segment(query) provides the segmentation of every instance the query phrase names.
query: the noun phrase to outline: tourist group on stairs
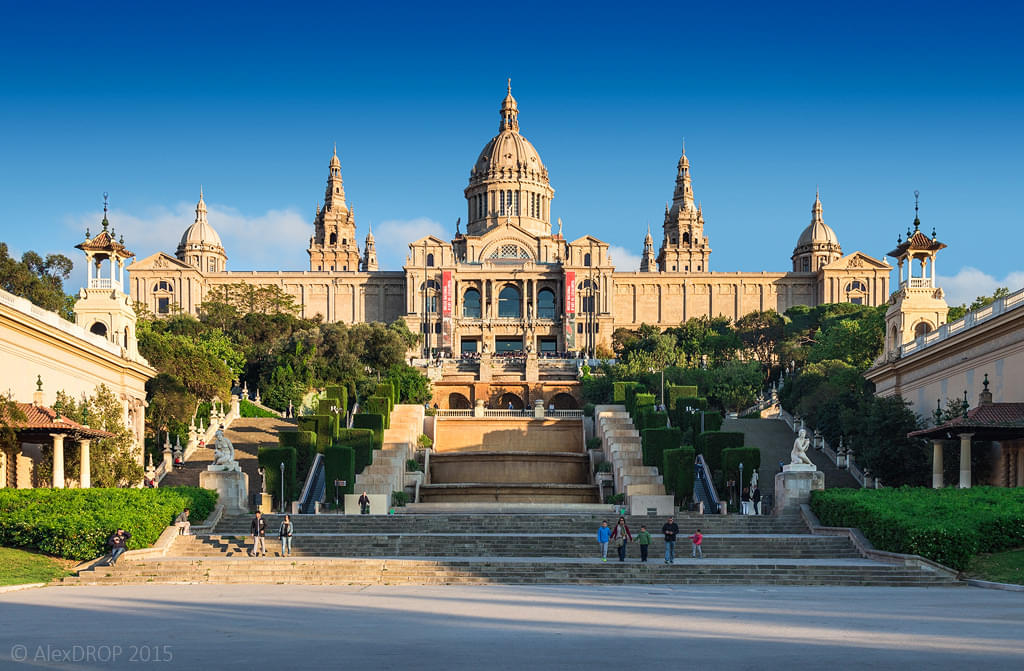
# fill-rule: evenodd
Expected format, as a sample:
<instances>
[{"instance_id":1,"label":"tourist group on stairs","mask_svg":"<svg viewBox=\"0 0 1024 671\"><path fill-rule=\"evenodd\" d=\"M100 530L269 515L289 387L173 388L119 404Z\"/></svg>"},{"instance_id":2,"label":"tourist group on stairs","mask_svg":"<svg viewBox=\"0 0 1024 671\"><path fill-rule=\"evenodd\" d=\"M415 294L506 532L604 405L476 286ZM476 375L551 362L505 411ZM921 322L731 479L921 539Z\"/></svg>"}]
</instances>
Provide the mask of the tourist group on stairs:
<instances>
[{"instance_id":1,"label":"tourist group on stairs","mask_svg":"<svg viewBox=\"0 0 1024 671\"><path fill-rule=\"evenodd\" d=\"M597 538L601 551L601 561L606 563L609 544L613 542L618 554L620 562L625 562L629 543L634 542L634 538L623 515L617 522L614 528L610 527L607 520L603 520L597 531ZM674 564L674 554L675 546L680 530L673 517L669 517L663 525L661 530L665 541L665 564ZM640 530L635 539L640 548L641 562L647 562L651 536L645 525L641 525ZM692 554L694 558L703 558L702 546L703 536L700 529L696 529L695 533L689 537L693 547Z\"/></svg>"}]
</instances>

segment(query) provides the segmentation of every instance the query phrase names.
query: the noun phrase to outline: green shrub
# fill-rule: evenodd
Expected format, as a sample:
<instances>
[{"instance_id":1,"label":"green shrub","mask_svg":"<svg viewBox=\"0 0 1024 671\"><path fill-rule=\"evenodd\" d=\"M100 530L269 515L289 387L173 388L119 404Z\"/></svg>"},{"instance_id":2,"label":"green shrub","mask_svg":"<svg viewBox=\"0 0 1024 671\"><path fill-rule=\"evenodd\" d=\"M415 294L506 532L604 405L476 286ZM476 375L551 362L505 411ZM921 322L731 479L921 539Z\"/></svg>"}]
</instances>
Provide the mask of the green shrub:
<instances>
[{"instance_id":1,"label":"green shrub","mask_svg":"<svg viewBox=\"0 0 1024 671\"><path fill-rule=\"evenodd\" d=\"M636 393L633 397L633 406L630 415L635 424L639 423L641 418L646 411L653 411L655 403L655 395L646 393Z\"/></svg>"},{"instance_id":2,"label":"green shrub","mask_svg":"<svg viewBox=\"0 0 1024 671\"><path fill-rule=\"evenodd\" d=\"M433 445L433 441L430 437L425 434L420 434L417 440L417 447L424 449L430 449Z\"/></svg>"},{"instance_id":3,"label":"green shrub","mask_svg":"<svg viewBox=\"0 0 1024 671\"><path fill-rule=\"evenodd\" d=\"M280 463L285 463L285 495L286 501L295 501L298 496L297 452L294 447L273 446L271 447L260 447L258 451L258 462L260 467L264 469L267 490L274 498L275 506L280 508L281 476Z\"/></svg>"},{"instance_id":4,"label":"green shrub","mask_svg":"<svg viewBox=\"0 0 1024 671\"><path fill-rule=\"evenodd\" d=\"M325 416L330 418L329 427L330 436L336 435L337 431L344 425L346 414L345 410L342 408L338 399L328 398L318 400L316 416Z\"/></svg>"},{"instance_id":5,"label":"green shrub","mask_svg":"<svg viewBox=\"0 0 1024 671\"><path fill-rule=\"evenodd\" d=\"M129 550L152 546L162 532L185 507L189 507L193 524L205 520L216 503L217 492L198 488L182 487L150 489L107 488L73 489L0 489L0 546L33 549L52 556L78 560L86 560L105 554L107 539L119 526L133 535L128 544Z\"/></svg>"},{"instance_id":6,"label":"green shrub","mask_svg":"<svg viewBox=\"0 0 1024 671\"><path fill-rule=\"evenodd\" d=\"M624 389L625 397L625 406L631 417L635 414L635 398L637 394L642 392L641 384L634 382L627 384Z\"/></svg>"},{"instance_id":7,"label":"green shrub","mask_svg":"<svg viewBox=\"0 0 1024 671\"><path fill-rule=\"evenodd\" d=\"M618 493L614 494L606 495L605 498L604 503L614 505L622 504L624 501L624 493Z\"/></svg>"},{"instance_id":8,"label":"green shrub","mask_svg":"<svg viewBox=\"0 0 1024 671\"><path fill-rule=\"evenodd\" d=\"M739 479L739 464L743 463L743 481L740 486L741 489L750 485L754 470L760 468L761 458L760 449L756 447L745 446L743 447L734 447L723 449L721 455L723 473L727 475L727 479Z\"/></svg>"},{"instance_id":9,"label":"green shrub","mask_svg":"<svg viewBox=\"0 0 1024 671\"><path fill-rule=\"evenodd\" d=\"M297 418L297 424L299 431L313 432L316 436L316 447L319 452L332 443L335 432L334 427L336 422L336 418L330 415L319 415L311 415Z\"/></svg>"},{"instance_id":10,"label":"green shrub","mask_svg":"<svg viewBox=\"0 0 1024 671\"><path fill-rule=\"evenodd\" d=\"M720 431L723 423L723 417L721 411L708 411L704 413L704 431Z\"/></svg>"},{"instance_id":11,"label":"green shrub","mask_svg":"<svg viewBox=\"0 0 1024 671\"><path fill-rule=\"evenodd\" d=\"M666 428L668 418L667 413L654 411L652 410L653 406L645 406L644 412L639 416L637 429L641 430L649 428Z\"/></svg>"},{"instance_id":12,"label":"green shrub","mask_svg":"<svg viewBox=\"0 0 1024 671\"><path fill-rule=\"evenodd\" d=\"M373 432L368 429L341 429L335 444L352 448L354 452L354 469L356 474L362 473L367 466L373 463L374 441Z\"/></svg>"},{"instance_id":13,"label":"green shrub","mask_svg":"<svg viewBox=\"0 0 1024 671\"><path fill-rule=\"evenodd\" d=\"M644 429L641 433L641 441L643 464L647 466L656 466L660 473L664 467L664 461L663 454L665 450L681 447L682 432L676 427L668 428L664 427Z\"/></svg>"},{"instance_id":14,"label":"green shrub","mask_svg":"<svg viewBox=\"0 0 1024 671\"><path fill-rule=\"evenodd\" d=\"M396 389L392 382L388 381L384 381L377 384L376 386L374 395L384 397L389 400L389 411L393 409L394 405L398 403L398 398L396 395Z\"/></svg>"},{"instance_id":15,"label":"green shrub","mask_svg":"<svg viewBox=\"0 0 1024 671\"><path fill-rule=\"evenodd\" d=\"M407 504L408 500L408 495L403 491L393 491L391 497L392 505L396 507L403 507Z\"/></svg>"},{"instance_id":16,"label":"green shrub","mask_svg":"<svg viewBox=\"0 0 1024 671\"><path fill-rule=\"evenodd\" d=\"M589 402L584 404L583 409L583 415L586 417L594 417L595 411L595 404Z\"/></svg>"},{"instance_id":17,"label":"green shrub","mask_svg":"<svg viewBox=\"0 0 1024 671\"><path fill-rule=\"evenodd\" d=\"M240 416L244 418L275 418L281 416L258 406L243 397L239 402Z\"/></svg>"},{"instance_id":18,"label":"green shrub","mask_svg":"<svg viewBox=\"0 0 1024 671\"><path fill-rule=\"evenodd\" d=\"M423 468L421 464L415 459L406 459L406 472L422 472Z\"/></svg>"},{"instance_id":19,"label":"green shrub","mask_svg":"<svg viewBox=\"0 0 1024 671\"><path fill-rule=\"evenodd\" d=\"M342 408L344 414L348 409L348 392L345 386L338 385L336 386L327 386L325 393L325 397L329 399L334 399L338 407Z\"/></svg>"},{"instance_id":20,"label":"green shrub","mask_svg":"<svg viewBox=\"0 0 1024 671\"><path fill-rule=\"evenodd\" d=\"M698 395L698 388L694 385L670 385L665 388L667 407L671 409L675 408L679 400L684 400L695 399Z\"/></svg>"},{"instance_id":21,"label":"green shrub","mask_svg":"<svg viewBox=\"0 0 1024 671\"><path fill-rule=\"evenodd\" d=\"M364 412L370 414L380 414L383 418L383 427L386 429L390 428L390 400L383 396L371 396L365 400L361 407Z\"/></svg>"},{"instance_id":22,"label":"green shrub","mask_svg":"<svg viewBox=\"0 0 1024 671\"><path fill-rule=\"evenodd\" d=\"M310 431L282 431L278 433L279 444L284 447L290 447L297 448L301 445L316 449L317 435Z\"/></svg>"},{"instance_id":23,"label":"green shrub","mask_svg":"<svg viewBox=\"0 0 1024 671\"><path fill-rule=\"evenodd\" d=\"M744 434L739 432L706 431L697 435L695 448L697 452L704 455L705 460L711 470L722 470L722 453L724 449L744 446Z\"/></svg>"},{"instance_id":24,"label":"green shrub","mask_svg":"<svg viewBox=\"0 0 1024 671\"><path fill-rule=\"evenodd\" d=\"M355 465L355 451L352 447L341 445L331 445L324 450L325 488L327 496L332 496L335 491L335 481L340 480L346 481L346 486L337 488L339 496L354 493L356 472Z\"/></svg>"},{"instance_id":25,"label":"green shrub","mask_svg":"<svg viewBox=\"0 0 1024 671\"><path fill-rule=\"evenodd\" d=\"M383 441L384 423L383 416L379 414L362 413L358 413L353 416L353 428L370 429L373 435L374 445L374 449L381 449L383 445Z\"/></svg>"},{"instance_id":26,"label":"green shrub","mask_svg":"<svg viewBox=\"0 0 1024 671\"><path fill-rule=\"evenodd\" d=\"M694 482L694 463L696 454L694 448L686 446L664 450L663 454L664 466L663 471L666 490L674 494L676 502L680 503L692 497Z\"/></svg>"},{"instance_id":27,"label":"green shrub","mask_svg":"<svg viewBox=\"0 0 1024 671\"><path fill-rule=\"evenodd\" d=\"M607 461L602 461L597 464L595 468L595 472L600 473L611 473L613 466L611 462Z\"/></svg>"},{"instance_id":28,"label":"green shrub","mask_svg":"<svg viewBox=\"0 0 1024 671\"><path fill-rule=\"evenodd\" d=\"M600 449L602 445L602 439L596 436L586 440L586 449L591 450Z\"/></svg>"},{"instance_id":29,"label":"green shrub","mask_svg":"<svg viewBox=\"0 0 1024 671\"><path fill-rule=\"evenodd\" d=\"M825 526L858 527L872 543L881 550L920 555L959 570L963 570L972 556L1019 547L1024 537L1024 488L975 487L970 489L939 489L902 487L898 489L834 489L812 492L811 507Z\"/></svg>"},{"instance_id":30,"label":"green shrub","mask_svg":"<svg viewBox=\"0 0 1024 671\"><path fill-rule=\"evenodd\" d=\"M635 382L613 382L613 404L627 404L627 390L630 388L636 389L640 385Z\"/></svg>"}]
</instances>

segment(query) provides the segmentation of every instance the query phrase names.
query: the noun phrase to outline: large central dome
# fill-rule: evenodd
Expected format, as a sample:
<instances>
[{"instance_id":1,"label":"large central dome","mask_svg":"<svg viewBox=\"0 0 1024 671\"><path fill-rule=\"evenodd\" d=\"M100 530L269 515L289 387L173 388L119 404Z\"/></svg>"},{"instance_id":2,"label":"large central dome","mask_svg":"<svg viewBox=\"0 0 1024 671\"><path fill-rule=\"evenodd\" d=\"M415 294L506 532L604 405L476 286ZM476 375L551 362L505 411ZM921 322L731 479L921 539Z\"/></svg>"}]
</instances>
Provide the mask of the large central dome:
<instances>
[{"instance_id":1,"label":"large central dome","mask_svg":"<svg viewBox=\"0 0 1024 671\"><path fill-rule=\"evenodd\" d=\"M489 228L504 221L509 221L537 235L550 235L550 217L549 204L554 192L549 183L548 173L533 145L519 133L518 108L509 83L508 92L501 105L499 132L485 146L471 169L469 183L465 191L469 209L467 231L471 235L480 235Z\"/></svg>"}]
</instances>

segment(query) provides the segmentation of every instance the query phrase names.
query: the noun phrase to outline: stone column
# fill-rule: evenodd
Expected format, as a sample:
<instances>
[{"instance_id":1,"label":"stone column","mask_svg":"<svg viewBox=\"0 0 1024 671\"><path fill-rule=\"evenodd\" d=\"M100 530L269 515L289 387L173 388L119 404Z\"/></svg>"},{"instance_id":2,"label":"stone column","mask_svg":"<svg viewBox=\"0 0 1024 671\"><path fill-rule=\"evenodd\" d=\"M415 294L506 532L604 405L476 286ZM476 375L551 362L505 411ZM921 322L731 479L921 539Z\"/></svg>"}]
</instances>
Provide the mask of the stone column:
<instances>
[{"instance_id":1,"label":"stone column","mask_svg":"<svg viewBox=\"0 0 1024 671\"><path fill-rule=\"evenodd\" d=\"M90 449L90 439L82 439L79 441L80 453L80 486L83 488L91 488L91 482Z\"/></svg>"},{"instance_id":2,"label":"stone column","mask_svg":"<svg viewBox=\"0 0 1024 671\"><path fill-rule=\"evenodd\" d=\"M933 468L932 487L936 489L941 489L944 483L943 474L943 442L940 440L933 440Z\"/></svg>"},{"instance_id":3,"label":"stone column","mask_svg":"<svg viewBox=\"0 0 1024 671\"><path fill-rule=\"evenodd\" d=\"M53 440L52 488L65 488L64 462L64 434L50 434Z\"/></svg>"},{"instance_id":4,"label":"stone column","mask_svg":"<svg viewBox=\"0 0 1024 671\"><path fill-rule=\"evenodd\" d=\"M973 434L969 433L960 434L960 465L959 488L964 489L971 487L971 441Z\"/></svg>"}]
</instances>

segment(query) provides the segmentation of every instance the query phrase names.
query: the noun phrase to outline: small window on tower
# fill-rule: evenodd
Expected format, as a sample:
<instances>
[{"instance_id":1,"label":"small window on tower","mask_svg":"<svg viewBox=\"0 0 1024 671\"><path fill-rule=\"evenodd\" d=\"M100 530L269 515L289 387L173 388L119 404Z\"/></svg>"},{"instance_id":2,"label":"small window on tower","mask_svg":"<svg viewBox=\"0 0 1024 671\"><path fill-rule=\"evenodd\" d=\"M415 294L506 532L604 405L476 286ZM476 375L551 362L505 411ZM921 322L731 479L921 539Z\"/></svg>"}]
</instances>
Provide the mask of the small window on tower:
<instances>
[{"instance_id":1,"label":"small window on tower","mask_svg":"<svg viewBox=\"0 0 1024 671\"><path fill-rule=\"evenodd\" d=\"M329 240L329 244L331 245L335 245L337 241L337 234L332 232L330 235Z\"/></svg>"},{"instance_id":2,"label":"small window on tower","mask_svg":"<svg viewBox=\"0 0 1024 671\"><path fill-rule=\"evenodd\" d=\"M690 241L690 237L689 233L683 233L682 240L684 244L688 244Z\"/></svg>"},{"instance_id":3,"label":"small window on tower","mask_svg":"<svg viewBox=\"0 0 1024 671\"><path fill-rule=\"evenodd\" d=\"M434 266L434 255L432 254L428 254L426 260L426 264L429 268Z\"/></svg>"}]
</instances>

